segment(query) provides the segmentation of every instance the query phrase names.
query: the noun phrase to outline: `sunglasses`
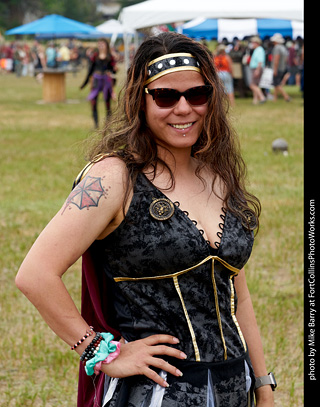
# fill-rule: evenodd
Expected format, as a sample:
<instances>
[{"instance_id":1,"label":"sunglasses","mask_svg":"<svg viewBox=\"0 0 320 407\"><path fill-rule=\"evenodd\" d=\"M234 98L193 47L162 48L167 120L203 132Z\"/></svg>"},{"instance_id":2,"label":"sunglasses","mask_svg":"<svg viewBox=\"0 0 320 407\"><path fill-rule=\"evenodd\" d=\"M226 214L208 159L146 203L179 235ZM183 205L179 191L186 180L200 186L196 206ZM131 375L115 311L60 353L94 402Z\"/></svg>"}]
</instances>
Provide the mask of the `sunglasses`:
<instances>
[{"instance_id":1,"label":"sunglasses","mask_svg":"<svg viewBox=\"0 0 320 407\"><path fill-rule=\"evenodd\" d=\"M159 88L153 89L145 88L145 93L150 94L153 98L158 107L163 108L170 108L175 106L183 95L190 105L195 106L200 106L206 104L208 101L209 97L212 93L212 86L208 85L204 86L199 86L187 89L185 92L180 92L174 89L168 88Z\"/></svg>"}]
</instances>

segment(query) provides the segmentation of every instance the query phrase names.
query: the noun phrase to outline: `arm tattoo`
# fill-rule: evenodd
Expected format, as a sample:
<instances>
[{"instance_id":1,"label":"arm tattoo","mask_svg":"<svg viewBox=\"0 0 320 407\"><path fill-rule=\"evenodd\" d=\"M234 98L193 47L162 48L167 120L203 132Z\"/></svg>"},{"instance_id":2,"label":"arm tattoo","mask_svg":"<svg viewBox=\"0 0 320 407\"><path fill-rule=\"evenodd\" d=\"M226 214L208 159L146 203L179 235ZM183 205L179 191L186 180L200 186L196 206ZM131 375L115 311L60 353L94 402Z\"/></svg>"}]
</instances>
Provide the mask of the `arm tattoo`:
<instances>
[{"instance_id":1,"label":"arm tattoo","mask_svg":"<svg viewBox=\"0 0 320 407\"><path fill-rule=\"evenodd\" d=\"M62 214L62 216L68 206L71 210L71 203L77 207L81 210L84 208L89 209L89 207L97 207L100 199L103 195L106 198L108 194L108 189L104 189L101 183L102 177L96 177L86 176L72 191L66 201Z\"/></svg>"}]
</instances>

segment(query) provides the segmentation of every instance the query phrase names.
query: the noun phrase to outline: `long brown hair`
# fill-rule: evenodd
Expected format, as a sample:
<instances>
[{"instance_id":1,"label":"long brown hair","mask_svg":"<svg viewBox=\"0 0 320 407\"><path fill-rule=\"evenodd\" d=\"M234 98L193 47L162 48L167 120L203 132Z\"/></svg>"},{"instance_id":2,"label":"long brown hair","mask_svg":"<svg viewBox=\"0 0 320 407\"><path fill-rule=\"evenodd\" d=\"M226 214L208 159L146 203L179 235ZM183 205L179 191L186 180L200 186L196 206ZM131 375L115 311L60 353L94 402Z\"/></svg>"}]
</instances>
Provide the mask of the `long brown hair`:
<instances>
[{"instance_id":1,"label":"long brown hair","mask_svg":"<svg viewBox=\"0 0 320 407\"><path fill-rule=\"evenodd\" d=\"M245 184L246 172L246 166L241 156L238 138L227 117L228 109L228 98L221 82L214 67L212 54L205 46L183 35L170 32L151 37L141 44L128 71L126 83L120 94L117 114L112 122L108 123L102 132L102 137L90 150L89 157L92 161L97 154L111 153L116 154L124 160L128 169L128 177L127 198L130 190L129 180L134 183L138 173L147 169L154 168L153 177L159 164L168 168L174 185L174 178L169 168L157 155L157 146L147 126L143 107L145 102L144 83L147 78L147 66L149 62L165 54L184 52L191 53L199 63L205 84L213 85L213 93L208 102L208 107L203 129L197 141L192 149L192 155L197 158L199 163L196 174L200 178L201 169L205 167L212 171L213 177L212 190L217 177L221 178L225 186L224 202L227 209L240 216L245 226L252 229L257 226L261 208L259 200L246 190Z\"/></svg>"}]
</instances>

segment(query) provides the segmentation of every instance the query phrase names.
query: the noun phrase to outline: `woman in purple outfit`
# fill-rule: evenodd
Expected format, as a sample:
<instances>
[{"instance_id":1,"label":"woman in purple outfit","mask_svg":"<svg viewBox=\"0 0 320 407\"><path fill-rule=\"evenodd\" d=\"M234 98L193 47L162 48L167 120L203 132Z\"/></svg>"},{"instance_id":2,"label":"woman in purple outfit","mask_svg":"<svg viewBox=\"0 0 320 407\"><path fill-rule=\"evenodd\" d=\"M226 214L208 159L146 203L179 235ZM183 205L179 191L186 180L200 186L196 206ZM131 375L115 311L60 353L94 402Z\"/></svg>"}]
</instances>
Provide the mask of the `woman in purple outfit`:
<instances>
[{"instance_id":1,"label":"woman in purple outfit","mask_svg":"<svg viewBox=\"0 0 320 407\"><path fill-rule=\"evenodd\" d=\"M109 44L106 39L103 38L98 40L98 52L94 53L89 65L88 73L86 78L80 89L84 88L92 77L91 91L87 99L90 100L94 122L96 129L98 126L98 119L97 102L99 93L102 91L106 106L106 116L110 115L111 112L110 107L110 102L113 95L113 86L114 82L112 75L116 73L116 62L111 52Z\"/></svg>"}]
</instances>

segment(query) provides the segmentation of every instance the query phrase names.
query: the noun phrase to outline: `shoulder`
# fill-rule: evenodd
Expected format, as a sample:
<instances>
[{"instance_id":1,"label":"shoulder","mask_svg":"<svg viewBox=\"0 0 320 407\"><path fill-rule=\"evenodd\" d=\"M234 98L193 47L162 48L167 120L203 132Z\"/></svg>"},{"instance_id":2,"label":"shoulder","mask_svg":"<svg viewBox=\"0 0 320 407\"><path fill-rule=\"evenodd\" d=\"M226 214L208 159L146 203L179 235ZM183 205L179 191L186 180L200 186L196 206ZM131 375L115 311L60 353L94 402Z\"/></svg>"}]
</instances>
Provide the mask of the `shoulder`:
<instances>
[{"instance_id":1,"label":"shoulder","mask_svg":"<svg viewBox=\"0 0 320 407\"><path fill-rule=\"evenodd\" d=\"M85 175L82 179L88 177L100 179L107 189L109 185L109 189L113 188L114 193L121 194L125 191L128 178L128 171L125 164L123 160L118 157L110 155L102 158L95 162L91 163Z\"/></svg>"},{"instance_id":2,"label":"shoulder","mask_svg":"<svg viewBox=\"0 0 320 407\"><path fill-rule=\"evenodd\" d=\"M76 178L73 185L71 196L81 192L86 194L93 189L106 196L107 192L117 199L112 202L119 202L125 193L128 177L128 172L125 163L118 157L106 155L106 156L97 157L96 159L86 165Z\"/></svg>"},{"instance_id":3,"label":"shoulder","mask_svg":"<svg viewBox=\"0 0 320 407\"><path fill-rule=\"evenodd\" d=\"M127 171L125 163L120 159L116 157L107 157L91 164L85 174L79 178L61 210L61 214L69 226L76 224L78 229L90 234L93 240L109 227L113 220L119 217L119 213L121 213L127 190Z\"/></svg>"}]
</instances>

